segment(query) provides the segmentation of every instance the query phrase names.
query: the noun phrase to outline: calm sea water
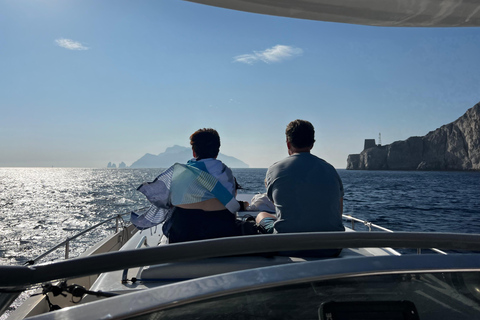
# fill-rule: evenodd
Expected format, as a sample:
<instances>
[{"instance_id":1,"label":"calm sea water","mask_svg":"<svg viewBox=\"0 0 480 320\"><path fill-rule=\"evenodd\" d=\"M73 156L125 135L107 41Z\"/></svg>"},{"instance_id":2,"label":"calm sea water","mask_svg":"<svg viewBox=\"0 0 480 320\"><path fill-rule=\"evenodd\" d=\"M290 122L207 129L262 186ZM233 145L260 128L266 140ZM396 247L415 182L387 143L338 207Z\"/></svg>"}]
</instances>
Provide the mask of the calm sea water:
<instances>
[{"instance_id":1,"label":"calm sea water","mask_svg":"<svg viewBox=\"0 0 480 320\"><path fill-rule=\"evenodd\" d=\"M68 168L0 168L0 264L5 265L21 264L82 230L110 217L148 206L147 200L135 189L143 182L152 180L163 170L159 169L90 169ZM381 171L356 171L338 170L345 186L345 213L355 216L396 231L412 231L480 233L480 172L403 172ZM266 169L234 169L234 173L244 189L243 193L265 192L264 181ZM71 256L77 255L90 245L112 232L115 223L110 223L110 230L99 230L71 245ZM59 250L51 259L62 257L63 251Z\"/></svg>"}]
</instances>

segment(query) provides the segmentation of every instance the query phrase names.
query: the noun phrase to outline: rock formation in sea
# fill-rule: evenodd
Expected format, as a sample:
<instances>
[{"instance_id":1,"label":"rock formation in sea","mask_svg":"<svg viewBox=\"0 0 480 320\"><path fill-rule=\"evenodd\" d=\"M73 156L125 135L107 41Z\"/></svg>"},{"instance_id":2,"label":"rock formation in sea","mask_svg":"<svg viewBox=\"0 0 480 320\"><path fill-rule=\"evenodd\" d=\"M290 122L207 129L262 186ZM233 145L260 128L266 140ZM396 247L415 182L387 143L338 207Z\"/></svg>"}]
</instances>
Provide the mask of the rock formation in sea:
<instances>
[{"instance_id":1,"label":"rock formation in sea","mask_svg":"<svg viewBox=\"0 0 480 320\"><path fill-rule=\"evenodd\" d=\"M119 165L118 168L122 169L120 168L126 168L126 164L122 161Z\"/></svg>"},{"instance_id":2,"label":"rock formation in sea","mask_svg":"<svg viewBox=\"0 0 480 320\"><path fill-rule=\"evenodd\" d=\"M373 145L365 148L360 154L352 154L347 157L347 169L356 170L474 170L480 170L480 103L478 103L457 120L441 127L421 137L411 137L404 141L397 141L389 145L381 146Z\"/></svg>"},{"instance_id":3,"label":"rock formation in sea","mask_svg":"<svg viewBox=\"0 0 480 320\"><path fill-rule=\"evenodd\" d=\"M107 166L107 168L116 168L116 164L114 163L109 162Z\"/></svg>"},{"instance_id":4,"label":"rock formation in sea","mask_svg":"<svg viewBox=\"0 0 480 320\"><path fill-rule=\"evenodd\" d=\"M176 163L185 163L193 157L191 148L184 147L176 145L166 149L165 152L155 155L148 153L133 163L129 168L167 168ZM232 168L247 168L250 166L242 161L236 158L229 156L220 153L217 158L228 166Z\"/></svg>"}]
</instances>

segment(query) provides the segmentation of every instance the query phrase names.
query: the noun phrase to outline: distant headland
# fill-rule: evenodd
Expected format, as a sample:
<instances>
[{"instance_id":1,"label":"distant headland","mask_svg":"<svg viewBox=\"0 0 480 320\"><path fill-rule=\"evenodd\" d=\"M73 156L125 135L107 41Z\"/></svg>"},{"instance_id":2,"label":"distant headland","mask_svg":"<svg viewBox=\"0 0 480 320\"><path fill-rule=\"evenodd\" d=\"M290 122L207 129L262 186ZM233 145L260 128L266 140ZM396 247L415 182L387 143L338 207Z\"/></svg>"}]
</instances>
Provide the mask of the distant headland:
<instances>
[{"instance_id":1,"label":"distant headland","mask_svg":"<svg viewBox=\"0 0 480 320\"><path fill-rule=\"evenodd\" d=\"M185 163L192 158L192 150L193 149L181 146L175 145L166 149L165 152L155 155L147 153L139 159L132 163L132 165L128 168L167 168L176 163ZM249 168L249 165L239 159L219 153L217 159L220 160L228 166L232 168ZM116 168L115 164L110 163L106 166L109 168ZM123 161L119 166L119 168L126 167Z\"/></svg>"},{"instance_id":2,"label":"distant headland","mask_svg":"<svg viewBox=\"0 0 480 320\"><path fill-rule=\"evenodd\" d=\"M374 139L366 139L363 151L359 154L350 154L347 159L347 169L354 170L420 170L425 171L430 170L434 171L459 170L480 170L480 103L478 103L457 120L441 127L421 137L415 136L403 141L396 141L391 144L382 146L376 144Z\"/></svg>"}]
</instances>

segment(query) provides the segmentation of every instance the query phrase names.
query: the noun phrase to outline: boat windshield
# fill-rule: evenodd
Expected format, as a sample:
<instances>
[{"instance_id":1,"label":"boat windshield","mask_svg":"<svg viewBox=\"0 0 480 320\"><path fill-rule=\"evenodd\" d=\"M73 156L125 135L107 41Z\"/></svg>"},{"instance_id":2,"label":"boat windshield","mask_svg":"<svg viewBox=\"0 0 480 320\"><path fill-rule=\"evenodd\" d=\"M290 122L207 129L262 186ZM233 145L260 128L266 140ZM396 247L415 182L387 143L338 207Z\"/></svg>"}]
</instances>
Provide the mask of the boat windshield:
<instances>
[{"instance_id":1,"label":"boat windshield","mask_svg":"<svg viewBox=\"0 0 480 320\"><path fill-rule=\"evenodd\" d=\"M478 319L480 315L480 272L446 272L444 273L406 273L365 276L331 280L307 282L233 294L191 303L137 317L134 319L301 319Z\"/></svg>"}]
</instances>

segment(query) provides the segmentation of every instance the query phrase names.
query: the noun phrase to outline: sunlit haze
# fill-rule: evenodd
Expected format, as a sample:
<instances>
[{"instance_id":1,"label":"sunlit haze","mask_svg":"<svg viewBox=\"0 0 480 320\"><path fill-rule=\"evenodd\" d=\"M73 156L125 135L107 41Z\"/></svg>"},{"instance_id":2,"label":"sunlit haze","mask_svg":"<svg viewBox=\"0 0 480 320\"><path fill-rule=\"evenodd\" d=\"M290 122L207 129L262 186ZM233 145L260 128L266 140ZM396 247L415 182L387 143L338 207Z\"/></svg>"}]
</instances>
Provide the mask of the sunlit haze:
<instances>
[{"instance_id":1,"label":"sunlit haze","mask_svg":"<svg viewBox=\"0 0 480 320\"><path fill-rule=\"evenodd\" d=\"M480 28L395 28L362 26L274 17L210 7L178 0L103 1L91 0L1 0L0 9L0 166L57 167L106 167L108 162L131 164L146 153L159 154L172 145L189 146L189 135L199 128L210 127L217 129L222 141L221 152L242 160L251 166L264 168L287 156L284 131L289 120L308 119L316 128L316 142L313 153L333 164L337 168L345 168L348 154L362 152L364 139L378 139L380 132L382 145L422 135L456 119L480 100Z\"/></svg>"}]
</instances>

